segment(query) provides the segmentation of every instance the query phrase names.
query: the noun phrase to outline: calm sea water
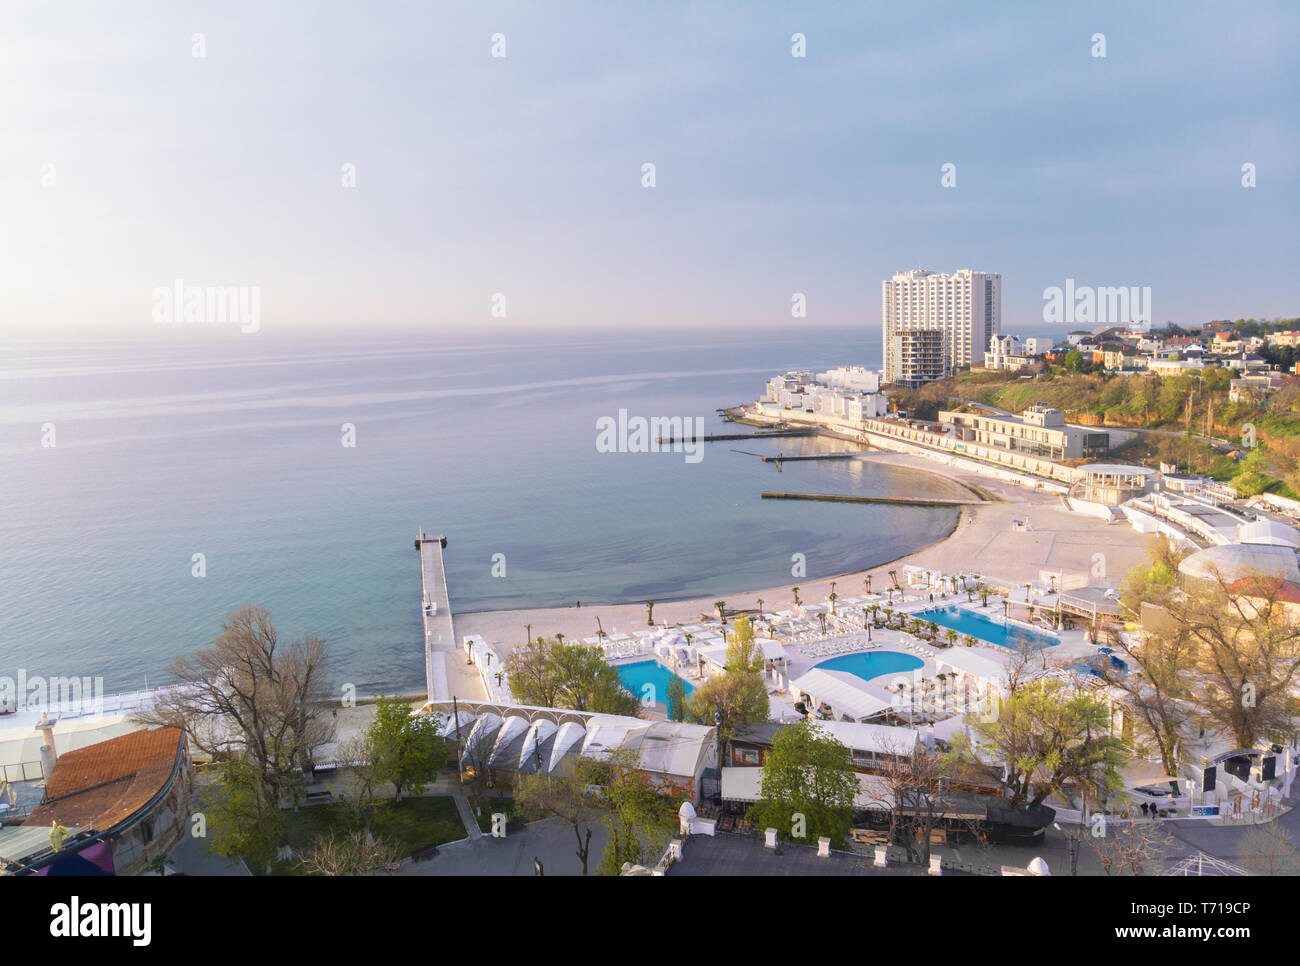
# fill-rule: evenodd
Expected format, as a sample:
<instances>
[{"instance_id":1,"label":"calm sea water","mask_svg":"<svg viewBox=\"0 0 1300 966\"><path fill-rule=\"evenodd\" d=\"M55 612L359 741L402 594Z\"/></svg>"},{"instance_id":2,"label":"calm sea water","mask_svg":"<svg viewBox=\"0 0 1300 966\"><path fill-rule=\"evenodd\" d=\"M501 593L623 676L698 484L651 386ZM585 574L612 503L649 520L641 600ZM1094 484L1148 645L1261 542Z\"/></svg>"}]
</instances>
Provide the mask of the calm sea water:
<instances>
[{"instance_id":1,"label":"calm sea water","mask_svg":"<svg viewBox=\"0 0 1300 966\"><path fill-rule=\"evenodd\" d=\"M329 643L335 674L367 691L418 686L423 681L416 528L445 533L454 611L685 597L791 583L792 553L806 554L807 580L880 563L941 538L955 523L955 510L762 501L761 490L952 495L949 481L860 461L790 463L779 473L748 453L815 452L843 445L816 439L707 444L702 462L689 465L681 454L606 454L595 451L596 419L607 415L704 417L709 432L721 428L715 409L756 398L769 375L790 366L879 365L879 334L868 328L795 337L758 333L496 335L460 334L293 335L149 331L149 339L5 343L0 350L0 673L100 675L110 691L160 683L168 660L210 642L223 616L246 601L270 607L283 637L317 634ZM343 423L355 425L356 447L341 445ZM193 554L206 560L206 577L192 576ZM41 446L45 424L53 424L56 446ZM497 554L504 555L505 577L492 575Z\"/></svg>"}]
</instances>

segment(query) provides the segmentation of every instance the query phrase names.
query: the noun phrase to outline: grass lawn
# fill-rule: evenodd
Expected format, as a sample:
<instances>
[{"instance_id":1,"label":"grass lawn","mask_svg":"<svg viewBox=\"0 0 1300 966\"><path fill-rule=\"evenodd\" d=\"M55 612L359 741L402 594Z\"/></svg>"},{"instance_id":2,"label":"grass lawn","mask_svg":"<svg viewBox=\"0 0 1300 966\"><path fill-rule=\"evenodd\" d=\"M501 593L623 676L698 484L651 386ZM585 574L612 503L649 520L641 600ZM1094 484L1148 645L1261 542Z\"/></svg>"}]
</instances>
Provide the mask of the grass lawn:
<instances>
[{"instance_id":1,"label":"grass lawn","mask_svg":"<svg viewBox=\"0 0 1300 966\"><path fill-rule=\"evenodd\" d=\"M508 822L528 822L536 820L538 816L528 813L517 805L513 797L508 796L502 797L492 796L482 799L480 803L475 803L471 799L471 809L475 814L480 830L486 834L491 832L491 817L494 812L505 812Z\"/></svg>"},{"instance_id":2,"label":"grass lawn","mask_svg":"<svg viewBox=\"0 0 1300 966\"><path fill-rule=\"evenodd\" d=\"M415 849L432 844L442 844L466 838L466 832L453 799L448 796L432 796L402 800L398 802L380 801L375 804L370 825L373 834L396 845L402 857L408 855ZM353 831L357 827L350 808L339 803L301 807L297 812L286 812L289 844L296 850L309 847L317 836L326 835L332 828L337 832ZM294 862L276 864L276 874L291 874L295 873Z\"/></svg>"}]
</instances>

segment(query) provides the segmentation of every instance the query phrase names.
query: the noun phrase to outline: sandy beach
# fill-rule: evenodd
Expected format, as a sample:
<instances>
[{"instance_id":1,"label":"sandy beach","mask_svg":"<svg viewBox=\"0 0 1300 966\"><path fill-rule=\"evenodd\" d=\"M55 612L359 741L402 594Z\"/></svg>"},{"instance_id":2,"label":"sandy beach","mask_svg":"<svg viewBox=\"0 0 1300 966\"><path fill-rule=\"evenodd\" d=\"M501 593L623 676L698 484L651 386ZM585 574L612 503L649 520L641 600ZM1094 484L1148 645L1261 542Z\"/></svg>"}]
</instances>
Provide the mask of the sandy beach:
<instances>
[{"instance_id":1,"label":"sandy beach","mask_svg":"<svg viewBox=\"0 0 1300 966\"><path fill-rule=\"evenodd\" d=\"M714 601L725 598L728 610L756 609L761 597L764 611L791 607L791 586L798 586L801 601L823 602L834 579L840 597L860 595L869 574L877 591L889 586L888 570L911 564L951 573L976 572L1009 581L1035 581L1043 569L1077 575L1091 573L1096 552L1104 554L1106 577L1116 582L1132 567L1147 560L1147 538L1124 523L1107 524L1101 520L1068 511L1058 496L944 465L921 456L891 453L876 455L872 458L976 484L1000 502L963 506L957 526L947 538L898 559L864 570L817 580L793 579L782 585L723 595L707 594L679 601L657 601L653 610L656 624L692 623L714 616ZM528 624L533 637L563 633L566 638L584 638L597 633L597 617L607 633L629 633L646 627L646 606L642 602L455 614L457 636L479 634L504 656L525 639ZM1013 520L1029 522L1029 530L1013 529ZM846 506L846 521L852 520L852 507ZM574 587L574 599L581 599L580 588Z\"/></svg>"}]
</instances>

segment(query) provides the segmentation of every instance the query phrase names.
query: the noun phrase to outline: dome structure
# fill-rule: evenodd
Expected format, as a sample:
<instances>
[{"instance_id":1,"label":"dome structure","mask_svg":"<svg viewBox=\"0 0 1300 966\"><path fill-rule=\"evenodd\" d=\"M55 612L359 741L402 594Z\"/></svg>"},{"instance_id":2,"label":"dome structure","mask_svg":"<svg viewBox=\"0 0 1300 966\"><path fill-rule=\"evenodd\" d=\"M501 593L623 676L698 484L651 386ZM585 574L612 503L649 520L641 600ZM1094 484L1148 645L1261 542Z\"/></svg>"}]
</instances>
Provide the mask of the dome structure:
<instances>
[{"instance_id":1,"label":"dome structure","mask_svg":"<svg viewBox=\"0 0 1300 966\"><path fill-rule=\"evenodd\" d=\"M1193 553L1179 564L1179 572L1186 578L1211 582L1222 580L1228 584L1250 577L1272 577L1293 582L1300 582L1300 565L1297 561L1297 551L1292 547L1273 544L1252 544L1216 545Z\"/></svg>"}]
</instances>

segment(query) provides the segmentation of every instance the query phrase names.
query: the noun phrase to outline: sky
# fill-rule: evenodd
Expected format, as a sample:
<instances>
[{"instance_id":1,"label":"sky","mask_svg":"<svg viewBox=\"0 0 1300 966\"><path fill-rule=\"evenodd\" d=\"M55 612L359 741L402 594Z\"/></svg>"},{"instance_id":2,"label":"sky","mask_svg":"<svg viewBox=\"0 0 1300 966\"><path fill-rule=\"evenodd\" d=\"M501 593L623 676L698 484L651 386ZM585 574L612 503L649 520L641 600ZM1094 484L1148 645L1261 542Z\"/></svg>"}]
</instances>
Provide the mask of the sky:
<instances>
[{"instance_id":1,"label":"sky","mask_svg":"<svg viewBox=\"0 0 1300 966\"><path fill-rule=\"evenodd\" d=\"M503 321L524 328L880 326L880 281L906 268L1001 272L1005 331L1040 321L1047 286L1150 286L1154 322L1300 315L1297 170L1300 73L1293 51L1300 15L1297 3L586 3L84 2L0 2L0 331L155 330L156 291L175 285L257 289L261 331L297 326L486 328ZM794 292L806 296L807 318L790 316ZM1242 187L1242 164L1255 165L1256 187ZM793 34L805 36L806 57L792 57ZM941 184L944 164L955 165L955 186ZM643 186L644 164L654 164L655 186ZM504 35L504 57L493 57L494 35Z\"/></svg>"}]
</instances>

